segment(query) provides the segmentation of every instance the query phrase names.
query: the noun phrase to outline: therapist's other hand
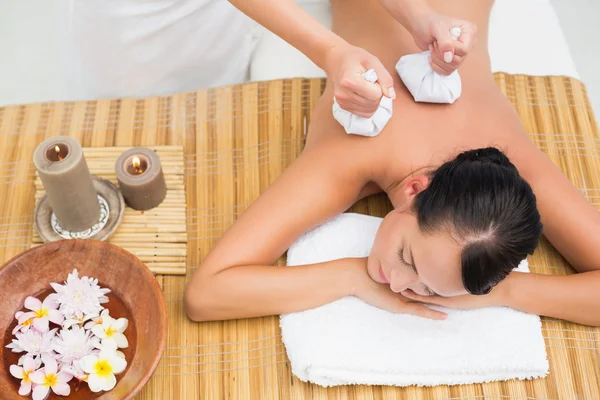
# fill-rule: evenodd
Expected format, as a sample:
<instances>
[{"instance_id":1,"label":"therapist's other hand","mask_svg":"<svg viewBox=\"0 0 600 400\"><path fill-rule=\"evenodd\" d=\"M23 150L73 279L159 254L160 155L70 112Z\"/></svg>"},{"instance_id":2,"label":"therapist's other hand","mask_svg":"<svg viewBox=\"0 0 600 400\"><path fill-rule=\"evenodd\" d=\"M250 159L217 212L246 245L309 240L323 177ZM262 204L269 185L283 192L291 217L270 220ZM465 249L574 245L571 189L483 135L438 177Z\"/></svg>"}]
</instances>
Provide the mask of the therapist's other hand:
<instances>
[{"instance_id":1,"label":"therapist's other hand","mask_svg":"<svg viewBox=\"0 0 600 400\"><path fill-rule=\"evenodd\" d=\"M442 15L432 11L430 11L422 14L413 21L412 26L412 34L416 44L422 51L431 50L431 56L430 63L434 71L444 75L448 75L456 70L463 62L475 44L477 29L475 25L470 22ZM451 29L456 27L460 28L461 32L460 37L455 41L451 34Z\"/></svg>"},{"instance_id":2,"label":"therapist's other hand","mask_svg":"<svg viewBox=\"0 0 600 400\"><path fill-rule=\"evenodd\" d=\"M325 60L325 71L333 86L335 99L342 109L361 117L368 118L374 114L378 107L383 96L395 99L392 77L377 58L361 48L345 43L333 47L328 50ZM363 73L371 69L376 72L378 80L374 83L369 82L363 78Z\"/></svg>"}]
</instances>

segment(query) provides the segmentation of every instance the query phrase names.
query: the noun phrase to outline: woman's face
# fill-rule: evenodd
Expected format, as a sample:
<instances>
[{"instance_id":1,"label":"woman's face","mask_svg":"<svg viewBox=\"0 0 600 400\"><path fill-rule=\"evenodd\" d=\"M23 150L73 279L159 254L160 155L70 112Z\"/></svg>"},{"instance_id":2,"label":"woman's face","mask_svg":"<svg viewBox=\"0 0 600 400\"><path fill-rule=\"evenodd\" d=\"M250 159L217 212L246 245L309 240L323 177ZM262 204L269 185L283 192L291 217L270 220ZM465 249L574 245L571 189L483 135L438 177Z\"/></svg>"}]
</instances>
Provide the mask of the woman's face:
<instances>
[{"instance_id":1,"label":"woman's face","mask_svg":"<svg viewBox=\"0 0 600 400\"><path fill-rule=\"evenodd\" d=\"M380 283L389 284L392 291L400 293L408 289L422 295L437 295L448 297L467 293L462 283L460 254L462 249L447 232L443 231L432 235L425 235L421 233L418 227L416 216L406 211L394 210L385 217L378 230L371 253L368 258L368 271L371 278Z\"/></svg>"}]
</instances>

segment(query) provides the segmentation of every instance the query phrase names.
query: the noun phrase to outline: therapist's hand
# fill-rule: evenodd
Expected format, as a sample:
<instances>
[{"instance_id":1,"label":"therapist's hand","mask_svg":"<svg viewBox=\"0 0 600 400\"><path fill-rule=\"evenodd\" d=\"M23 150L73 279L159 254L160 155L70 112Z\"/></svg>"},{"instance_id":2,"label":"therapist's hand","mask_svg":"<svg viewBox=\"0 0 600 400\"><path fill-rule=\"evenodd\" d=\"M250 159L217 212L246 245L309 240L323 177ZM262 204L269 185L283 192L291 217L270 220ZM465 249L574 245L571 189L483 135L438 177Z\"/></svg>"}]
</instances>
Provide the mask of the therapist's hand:
<instances>
[{"instance_id":1,"label":"therapist's hand","mask_svg":"<svg viewBox=\"0 0 600 400\"><path fill-rule=\"evenodd\" d=\"M392 77L377 58L361 48L345 43L334 46L328 50L325 59L325 71L328 77L333 84L334 95L341 108L358 116L368 118L374 114L378 107L383 96L395 99ZM375 70L378 78L377 82L371 83L365 80L362 74L371 69Z\"/></svg>"},{"instance_id":2,"label":"therapist's hand","mask_svg":"<svg viewBox=\"0 0 600 400\"><path fill-rule=\"evenodd\" d=\"M430 63L433 69L437 72L444 75L448 75L454 71L460 66L475 44L477 29L475 25L469 22L446 16L430 11L420 15L413 20L411 24L411 32L416 44L422 51L431 50L431 56ZM450 32L453 27L459 27L461 30L461 34L458 40L454 40Z\"/></svg>"}]
</instances>

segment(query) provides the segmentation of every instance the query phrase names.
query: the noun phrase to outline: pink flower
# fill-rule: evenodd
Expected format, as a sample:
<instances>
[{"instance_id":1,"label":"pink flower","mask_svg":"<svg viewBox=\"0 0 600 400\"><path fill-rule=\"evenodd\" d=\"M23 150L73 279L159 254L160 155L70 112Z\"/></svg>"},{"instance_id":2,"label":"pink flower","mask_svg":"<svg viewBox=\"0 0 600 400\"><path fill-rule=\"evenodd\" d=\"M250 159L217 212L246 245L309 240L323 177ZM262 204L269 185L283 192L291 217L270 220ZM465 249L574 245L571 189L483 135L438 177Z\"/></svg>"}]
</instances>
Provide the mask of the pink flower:
<instances>
[{"instance_id":1,"label":"pink flower","mask_svg":"<svg viewBox=\"0 0 600 400\"><path fill-rule=\"evenodd\" d=\"M56 395L68 396L70 393L70 387L67 383L72 379L72 375L63 371L57 373L57 363L55 359L44 355L43 360L45 366L30 374L29 375L30 380L36 385L33 389L33 400L42 400L46 398L51 388Z\"/></svg>"},{"instance_id":2,"label":"pink flower","mask_svg":"<svg viewBox=\"0 0 600 400\"><path fill-rule=\"evenodd\" d=\"M69 374L73 375L73 377L80 381L87 381L88 377L88 375L81 367L79 360L75 360L71 365L64 367L64 371L69 373Z\"/></svg>"},{"instance_id":3,"label":"pink flower","mask_svg":"<svg viewBox=\"0 0 600 400\"><path fill-rule=\"evenodd\" d=\"M11 375L18 379L21 379L21 384L18 393L22 396L27 396L31 391L32 386L32 382L29 375L34 372L34 370L39 366L39 362L36 366L36 361L30 356L26 356L23 362L23 367L16 365L10 365L10 371Z\"/></svg>"},{"instance_id":4,"label":"pink flower","mask_svg":"<svg viewBox=\"0 0 600 400\"><path fill-rule=\"evenodd\" d=\"M33 313L27 313L20 311L19 311L15 314L15 318L19 321L18 322L17 326L13 329L12 333L13 335L17 332L26 332L33 324L33 320L34 318Z\"/></svg>"},{"instance_id":5,"label":"pink flower","mask_svg":"<svg viewBox=\"0 0 600 400\"><path fill-rule=\"evenodd\" d=\"M25 300L24 307L32 311L31 312L27 312L19 316L23 321L33 317L33 325L36 330L43 333L49 331L49 321L59 325L62 325L64 318L62 314L57 310L58 305L52 296L47 296L43 303L38 299L29 295Z\"/></svg>"},{"instance_id":6,"label":"pink flower","mask_svg":"<svg viewBox=\"0 0 600 400\"><path fill-rule=\"evenodd\" d=\"M35 329L31 329L23 333L17 332L16 335L16 339L12 339L11 343L4 347L9 348L15 353L26 353L19 360L18 365L23 365L24 356L34 356L35 361L39 361L40 357L46 355L50 355L53 350L55 334L57 330L57 327L45 333L41 333Z\"/></svg>"}]
</instances>

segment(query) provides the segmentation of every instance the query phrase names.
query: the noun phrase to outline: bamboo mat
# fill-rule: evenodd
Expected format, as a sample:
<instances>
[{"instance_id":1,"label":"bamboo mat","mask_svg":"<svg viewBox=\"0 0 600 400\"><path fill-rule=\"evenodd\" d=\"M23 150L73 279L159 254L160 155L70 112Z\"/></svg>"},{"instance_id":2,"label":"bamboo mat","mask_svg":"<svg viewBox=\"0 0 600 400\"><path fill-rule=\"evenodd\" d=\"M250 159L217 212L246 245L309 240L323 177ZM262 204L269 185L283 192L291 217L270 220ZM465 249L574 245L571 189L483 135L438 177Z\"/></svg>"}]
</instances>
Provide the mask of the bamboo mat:
<instances>
[{"instance_id":1,"label":"bamboo mat","mask_svg":"<svg viewBox=\"0 0 600 400\"><path fill-rule=\"evenodd\" d=\"M87 147L176 145L185 147L184 163L187 204L187 272L192 272L224 231L236 218L284 169L302 151L304 134L311 118L311 111L324 86L323 80L292 79L248 84L176 95L171 97L40 104L0 108L0 205L0 260L6 260L31 246L31 223L35 189L33 182L35 175L31 160L34 149L45 138L60 134L72 135ZM169 316L169 332L166 350L155 374L138 399L356 399L455 399L600 399L600 330L543 317L543 332L548 350L551 372L545 379L433 388L362 386L346 386L327 389L302 382L292 376L281 340L277 317L196 324L187 321L181 300L186 277L158 276L166 299ZM600 207L600 170L598 129L583 85L577 80L559 77L534 77L496 73L496 82L516 108L533 140L557 164L592 203ZM574 273L548 242L544 241L529 263L533 272L560 275ZM384 196L373 196L355 205L351 211L383 216L391 207Z\"/></svg>"},{"instance_id":2,"label":"bamboo mat","mask_svg":"<svg viewBox=\"0 0 600 400\"><path fill-rule=\"evenodd\" d=\"M153 272L159 274L186 275L187 236L186 225L186 203L184 181L184 163L183 148L179 146L152 146L151 150L155 150L160 159L167 189L166 197L160 205L148 211L136 211L126 206L121 224L107 241L125 249L135 255ZM115 171L115 163L119 156L131 147L84 147L83 151L91 174L110 181L118 187L118 183ZM35 200L38 201L45 193L43 186L36 171L35 184ZM33 246L44 244L33 226Z\"/></svg>"}]
</instances>

